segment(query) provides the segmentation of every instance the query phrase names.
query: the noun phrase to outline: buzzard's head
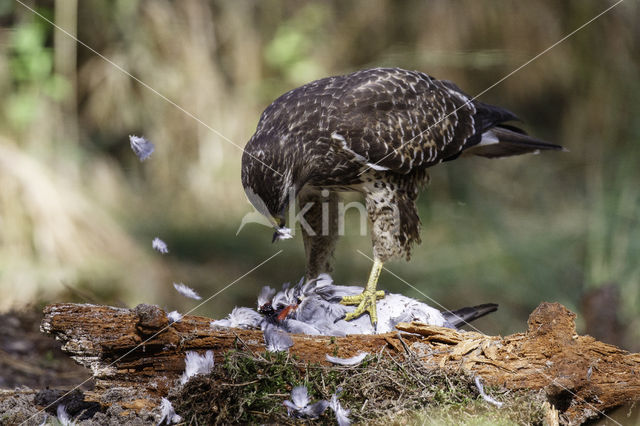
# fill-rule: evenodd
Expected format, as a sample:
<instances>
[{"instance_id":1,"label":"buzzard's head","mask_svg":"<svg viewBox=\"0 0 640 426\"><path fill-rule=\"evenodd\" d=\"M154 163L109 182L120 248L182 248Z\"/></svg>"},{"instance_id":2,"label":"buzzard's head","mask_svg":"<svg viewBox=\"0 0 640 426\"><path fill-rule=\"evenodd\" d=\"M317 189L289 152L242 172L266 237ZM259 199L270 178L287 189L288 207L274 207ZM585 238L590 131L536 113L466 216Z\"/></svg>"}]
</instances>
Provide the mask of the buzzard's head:
<instances>
[{"instance_id":1,"label":"buzzard's head","mask_svg":"<svg viewBox=\"0 0 640 426\"><path fill-rule=\"evenodd\" d=\"M275 229L273 241L292 238L291 231L286 225L286 212L289 205L294 201L301 186L291 162L285 162L283 157L266 155L264 150L250 150L248 143L242 158L242 182L247 197L257 211L266 216ZM289 167L284 167L284 162Z\"/></svg>"}]
</instances>

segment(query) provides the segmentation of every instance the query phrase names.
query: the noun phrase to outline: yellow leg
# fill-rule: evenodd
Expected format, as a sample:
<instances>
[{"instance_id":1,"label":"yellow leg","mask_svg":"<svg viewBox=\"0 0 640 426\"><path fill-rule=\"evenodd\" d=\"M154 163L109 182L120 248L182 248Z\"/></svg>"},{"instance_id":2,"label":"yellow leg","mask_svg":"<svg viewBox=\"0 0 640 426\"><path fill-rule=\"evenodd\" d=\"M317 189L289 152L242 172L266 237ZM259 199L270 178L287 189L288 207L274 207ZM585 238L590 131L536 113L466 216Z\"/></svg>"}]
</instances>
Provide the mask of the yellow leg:
<instances>
[{"instance_id":1,"label":"yellow leg","mask_svg":"<svg viewBox=\"0 0 640 426\"><path fill-rule=\"evenodd\" d=\"M376 303L377 299L381 299L385 296L385 292L381 290L377 291L377 282L383 265L382 261L375 259L365 290L360 295L343 297L340 303L344 305L358 305L354 312L350 313L345 316L345 320L351 320L360 316L366 312L368 312L370 316L371 322L375 327L377 323Z\"/></svg>"}]
</instances>

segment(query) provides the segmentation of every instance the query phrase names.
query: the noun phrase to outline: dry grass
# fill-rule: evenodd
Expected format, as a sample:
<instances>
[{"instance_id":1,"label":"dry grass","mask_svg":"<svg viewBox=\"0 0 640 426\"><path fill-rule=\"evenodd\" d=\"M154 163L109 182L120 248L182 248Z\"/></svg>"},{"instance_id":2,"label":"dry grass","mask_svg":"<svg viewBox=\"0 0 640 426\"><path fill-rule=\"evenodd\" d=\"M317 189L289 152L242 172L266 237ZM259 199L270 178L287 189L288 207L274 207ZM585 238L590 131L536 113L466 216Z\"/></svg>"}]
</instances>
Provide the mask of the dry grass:
<instances>
[{"instance_id":1,"label":"dry grass","mask_svg":"<svg viewBox=\"0 0 640 426\"><path fill-rule=\"evenodd\" d=\"M82 288L84 283L89 283L94 290L87 290L97 298L109 298L109 292L98 295L100 284L112 287L110 291L123 297L142 300L162 278L162 268L143 250L136 243L125 230L88 197L73 179L66 179L64 175L55 173L43 163L29 156L5 140L0 139L0 214L2 225L0 229L0 269L2 273L0 283L0 311L13 306L21 306L34 301L54 299L58 293L65 292L65 285L72 285ZM122 285L126 280L137 285L126 288Z\"/></svg>"}]
</instances>

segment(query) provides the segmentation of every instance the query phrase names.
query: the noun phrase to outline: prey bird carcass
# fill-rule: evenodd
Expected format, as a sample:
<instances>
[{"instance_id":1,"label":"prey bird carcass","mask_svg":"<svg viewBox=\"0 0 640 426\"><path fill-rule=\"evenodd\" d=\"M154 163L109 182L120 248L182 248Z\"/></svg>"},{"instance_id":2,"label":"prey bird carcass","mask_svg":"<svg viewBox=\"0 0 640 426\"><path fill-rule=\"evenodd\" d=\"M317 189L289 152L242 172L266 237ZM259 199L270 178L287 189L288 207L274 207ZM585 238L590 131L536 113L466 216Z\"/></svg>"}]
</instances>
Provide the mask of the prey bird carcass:
<instances>
[{"instance_id":1,"label":"prey bird carcass","mask_svg":"<svg viewBox=\"0 0 640 426\"><path fill-rule=\"evenodd\" d=\"M263 329L268 347L271 340L279 340L282 332L298 334L334 336L343 336L355 334L373 334L393 331L398 323L417 321L427 324L457 329L472 321L496 310L498 306L491 303L449 311L441 311L417 300L398 294L389 294L378 302L378 315L379 321L376 328L366 317L360 317L346 322L345 316L354 311L356 307L340 304L341 299L345 296L362 293L363 287L335 285L328 274L321 274L318 278L310 280L301 279L295 286L285 283L280 291L264 286L257 299L257 310L245 307L237 307L224 319L211 322L212 327L232 327L250 329Z\"/></svg>"}]
</instances>

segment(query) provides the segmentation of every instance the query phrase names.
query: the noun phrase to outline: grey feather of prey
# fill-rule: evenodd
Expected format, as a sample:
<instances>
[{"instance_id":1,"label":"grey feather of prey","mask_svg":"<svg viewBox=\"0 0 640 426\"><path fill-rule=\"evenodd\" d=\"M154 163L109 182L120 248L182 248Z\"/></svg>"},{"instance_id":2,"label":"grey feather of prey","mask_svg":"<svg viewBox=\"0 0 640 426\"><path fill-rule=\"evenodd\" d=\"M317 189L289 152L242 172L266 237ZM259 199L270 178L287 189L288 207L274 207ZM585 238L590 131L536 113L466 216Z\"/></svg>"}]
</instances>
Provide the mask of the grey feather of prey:
<instances>
[{"instance_id":1,"label":"grey feather of prey","mask_svg":"<svg viewBox=\"0 0 640 426\"><path fill-rule=\"evenodd\" d=\"M322 400L312 404L311 405L306 386L295 386L291 392L291 399L283 401L283 404L287 409L289 417L313 419L317 418L326 410L330 403L328 401Z\"/></svg>"},{"instance_id":2,"label":"grey feather of prey","mask_svg":"<svg viewBox=\"0 0 640 426\"><path fill-rule=\"evenodd\" d=\"M499 401L496 400L490 396L485 393L483 385L479 376L476 376L474 380L480 395L485 401L499 408L502 407L503 403Z\"/></svg>"},{"instance_id":3,"label":"grey feather of prey","mask_svg":"<svg viewBox=\"0 0 640 426\"><path fill-rule=\"evenodd\" d=\"M199 300L201 299L201 295L200 297L197 292L189 287L182 283L173 283L174 288L182 295L188 298Z\"/></svg>"},{"instance_id":4,"label":"grey feather of prey","mask_svg":"<svg viewBox=\"0 0 640 426\"><path fill-rule=\"evenodd\" d=\"M174 323L182 321L183 315L179 313L180 312L174 310L168 313L167 312L167 317L171 325L171 323Z\"/></svg>"},{"instance_id":5,"label":"grey feather of prey","mask_svg":"<svg viewBox=\"0 0 640 426\"><path fill-rule=\"evenodd\" d=\"M349 426L351 423L351 421L348 416L349 416L351 410L343 408L338 399L338 396L342 389L338 389L336 393L332 395L331 399L329 402L329 407L333 410L336 417L336 420L339 426Z\"/></svg>"},{"instance_id":6,"label":"grey feather of prey","mask_svg":"<svg viewBox=\"0 0 640 426\"><path fill-rule=\"evenodd\" d=\"M261 326L263 319L262 315L252 309L245 307L235 307L226 319L215 320L210 323L211 327L222 327L227 328L229 327L245 329L257 329Z\"/></svg>"},{"instance_id":7,"label":"grey feather of prey","mask_svg":"<svg viewBox=\"0 0 640 426\"><path fill-rule=\"evenodd\" d=\"M167 244L164 241L157 237L155 237L152 241L152 248L162 254L166 254L169 252Z\"/></svg>"},{"instance_id":8,"label":"grey feather of prey","mask_svg":"<svg viewBox=\"0 0 640 426\"><path fill-rule=\"evenodd\" d=\"M275 231L273 237L272 242L289 239L293 238L292 230L290 228L284 227L277 227Z\"/></svg>"},{"instance_id":9,"label":"grey feather of prey","mask_svg":"<svg viewBox=\"0 0 640 426\"><path fill-rule=\"evenodd\" d=\"M272 352L279 352L288 351L289 347L293 346L293 341L286 331L284 331L270 324L268 324L264 329L263 333L267 351Z\"/></svg>"},{"instance_id":10,"label":"grey feather of prey","mask_svg":"<svg viewBox=\"0 0 640 426\"><path fill-rule=\"evenodd\" d=\"M214 360L213 351L209 350L203 355L201 355L194 351L187 351L185 359L185 370L180 379L180 383L184 384L192 377L199 374L209 374L214 366Z\"/></svg>"},{"instance_id":11,"label":"grey feather of prey","mask_svg":"<svg viewBox=\"0 0 640 426\"><path fill-rule=\"evenodd\" d=\"M354 366L360 364L369 353L367 352L362 352L350 358L341 358L333 356L326 354L325 358L330 362L334 364L345 366Z\"/></svg>"},{"instance_id":12,"label":"grey feather of prey","mask_svg":"<svg viewBox=\"0 0 640 426\"><path fill-rule=\"evenodd\" d=\"M174 408L171 403L167 398L163 397L161 400L160 411L161 409L161 416L158 425L166 424L169 425L179 423L182 421L182 417L176 413Z\"/></svg>"},{"instance_id":13,"label":"grey feather of prey","mask_svg":"<svg viewBox=\"0 0 640 426\"><path fill-rule=\"evenodd\" d=\"M155 147L153 143L143 137L139 137L134 135L130 135L129 137L132 150L141 162L149 158L154 151Z\"/></svg>"}]
</instances>

